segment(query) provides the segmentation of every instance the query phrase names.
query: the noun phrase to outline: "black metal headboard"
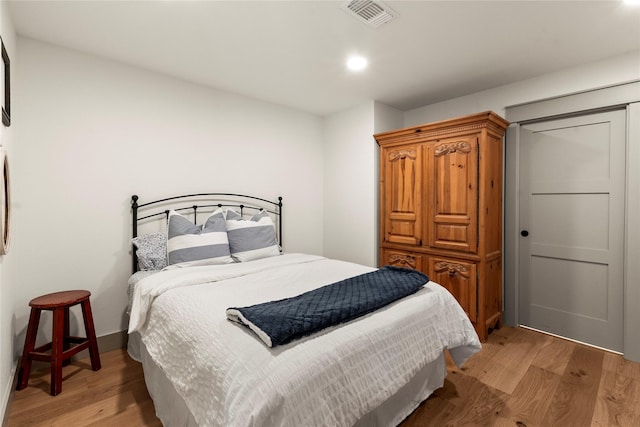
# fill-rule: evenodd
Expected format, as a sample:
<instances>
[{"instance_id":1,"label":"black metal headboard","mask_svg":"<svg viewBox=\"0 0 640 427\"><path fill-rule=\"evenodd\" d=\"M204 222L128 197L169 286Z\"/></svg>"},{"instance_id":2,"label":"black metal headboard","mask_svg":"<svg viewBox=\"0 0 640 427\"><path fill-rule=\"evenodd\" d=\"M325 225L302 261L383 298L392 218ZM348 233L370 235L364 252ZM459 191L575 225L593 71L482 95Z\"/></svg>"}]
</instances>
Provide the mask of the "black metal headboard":
<instances>
[{"instance_id":1,"label":"black metal headboard","mask_svg":"<svg viewBox=\"0 0 640 427\"><path fill-rule=\"evenodd\" d=\"M258 211L263 210L273 215L277 221L277 237L278 243L282 248L282 197L278 197L278 201L271 201L263 198L247 195L228 193L198 193L174 196L143 203L138 203L139 198L136 194L131 196L132 216L132 237L138 237L138 226L141 221L168 218L169 211L189 211L193 216L194 225L197 221L198 209L229 207L239 208L241 216L248 209ZM138 262L135 248L132 248L133 272L138 270Z\"/></svg>"}]
</instances>

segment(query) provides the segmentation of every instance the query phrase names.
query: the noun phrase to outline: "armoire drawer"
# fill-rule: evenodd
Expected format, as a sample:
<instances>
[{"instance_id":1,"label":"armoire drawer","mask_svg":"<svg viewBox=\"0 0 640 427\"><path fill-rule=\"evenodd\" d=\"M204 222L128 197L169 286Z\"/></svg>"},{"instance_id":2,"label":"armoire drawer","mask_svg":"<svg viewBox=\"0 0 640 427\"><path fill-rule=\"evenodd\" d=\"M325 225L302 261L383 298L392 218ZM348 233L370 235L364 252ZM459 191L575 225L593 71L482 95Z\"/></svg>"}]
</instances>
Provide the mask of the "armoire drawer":
<instances>
[{"instance_id":1,"label":"armoire drawer","mask_svg":"<svg viewBox=\"0 0 640 427\"><path fill-rule=\"evenodd\" d=\"M477 265L475 263L448 258L434 257L430 257L428 261L429 266L427 274L431 280L438 283L447 289L456 299L460 304L473 323L477 322Z\"/></svg>"},{"instance_id":2,"label":"armoire drawer","mask_svg":"<svg viewBox=\"0 0 640 427\"><path fill-rule=\"evenodd\" d=\"M388 265L405 268L408 268L420 271L425 272L425 267L423 257L422 255L410 252L386 249L382 249L381 253L380 264L381 266Z\"/></svg>"}]
</instances>

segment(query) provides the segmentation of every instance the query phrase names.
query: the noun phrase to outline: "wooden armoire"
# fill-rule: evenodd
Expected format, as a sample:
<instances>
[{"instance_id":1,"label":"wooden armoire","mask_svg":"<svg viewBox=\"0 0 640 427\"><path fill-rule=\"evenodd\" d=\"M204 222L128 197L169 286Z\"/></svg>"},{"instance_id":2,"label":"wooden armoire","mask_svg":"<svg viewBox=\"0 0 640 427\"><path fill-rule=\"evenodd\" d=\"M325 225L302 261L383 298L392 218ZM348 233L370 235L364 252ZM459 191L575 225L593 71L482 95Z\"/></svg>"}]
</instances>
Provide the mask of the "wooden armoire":
<instances>
[{"instance_id":1,"label":"wooden armoire","mask_svg":"<svg viewBox=\"0 0 640 427\"><path fill-rule=\"evenodd\" d=\"M501 325L502 317L502 213L503 137L509 122L492 112L483 113L382 133L374 135L380 147L380 265L392 265L420 270L452 293L470 318L480 338L484 342L490 329Z\"/></svg>"}]
</instances>

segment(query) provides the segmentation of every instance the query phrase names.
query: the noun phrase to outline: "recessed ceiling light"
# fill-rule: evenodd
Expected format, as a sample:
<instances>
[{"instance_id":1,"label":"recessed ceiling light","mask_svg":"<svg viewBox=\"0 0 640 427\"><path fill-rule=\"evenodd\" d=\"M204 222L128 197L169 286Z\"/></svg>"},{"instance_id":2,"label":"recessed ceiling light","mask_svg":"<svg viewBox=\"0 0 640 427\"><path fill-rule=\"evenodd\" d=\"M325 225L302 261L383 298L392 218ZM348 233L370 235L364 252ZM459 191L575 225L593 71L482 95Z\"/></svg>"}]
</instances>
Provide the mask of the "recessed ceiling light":
<instances>
[{"instance_id":1,"label":"recessed ceiling light","mask_svg":"<svg viewBox=\"0 0 640 427\"><path fill-rule=\"evenodd\" d=\"M368 64L368 63L367 59L361 56L352 56L354 57L350 57L347 61L347 66L349 70L354 71L360 71L366 68Z\"/></svg>"}]
</instances>

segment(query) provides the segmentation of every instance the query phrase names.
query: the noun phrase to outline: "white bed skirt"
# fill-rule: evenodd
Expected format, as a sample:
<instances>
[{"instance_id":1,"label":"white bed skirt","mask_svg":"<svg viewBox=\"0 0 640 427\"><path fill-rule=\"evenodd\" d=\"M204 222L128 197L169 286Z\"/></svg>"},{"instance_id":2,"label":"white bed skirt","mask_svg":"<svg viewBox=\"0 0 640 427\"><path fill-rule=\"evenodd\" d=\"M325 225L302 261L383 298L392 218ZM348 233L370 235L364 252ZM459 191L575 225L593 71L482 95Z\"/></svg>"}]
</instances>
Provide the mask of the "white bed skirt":
<instances>
[{"instance_id":1,"label":"white bed skirt","mask_svg":"<svg viewBox=\"0 0 640 427\"><path fill-rule=\"evenodd\" d=\"M371 427L396 426L415 410L422 402L436 390L443 386L446 375L446 363L444 352L437 359L426 366L407 384L377 408L366 415L355 424L358 427ZM131 357L143 364L144 376L148 391L154 402L156 414L165 427L198 427L182 398L175 390L174 386L166 377L158 366L154 363L143 344L138 333L135 332L129 335L128 346L128 352Z\"/></svg>"}]
</instances>

